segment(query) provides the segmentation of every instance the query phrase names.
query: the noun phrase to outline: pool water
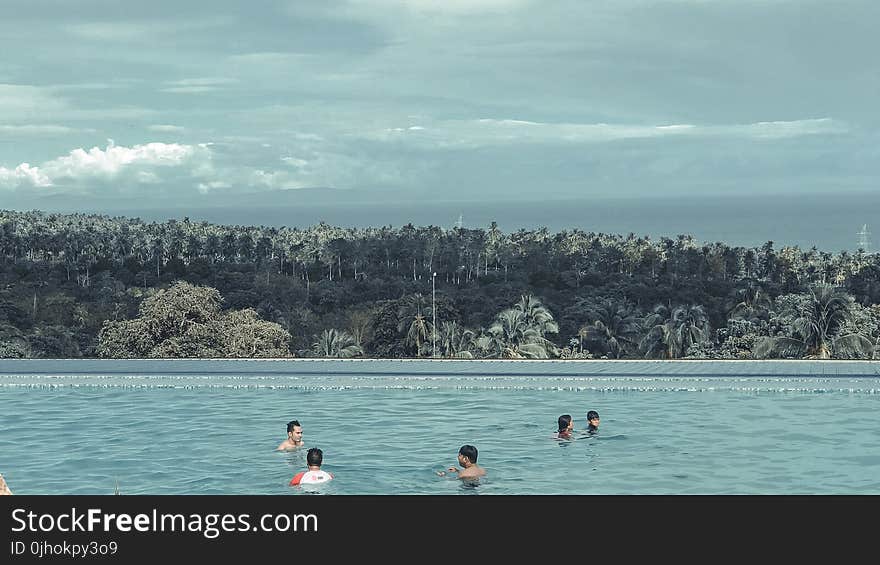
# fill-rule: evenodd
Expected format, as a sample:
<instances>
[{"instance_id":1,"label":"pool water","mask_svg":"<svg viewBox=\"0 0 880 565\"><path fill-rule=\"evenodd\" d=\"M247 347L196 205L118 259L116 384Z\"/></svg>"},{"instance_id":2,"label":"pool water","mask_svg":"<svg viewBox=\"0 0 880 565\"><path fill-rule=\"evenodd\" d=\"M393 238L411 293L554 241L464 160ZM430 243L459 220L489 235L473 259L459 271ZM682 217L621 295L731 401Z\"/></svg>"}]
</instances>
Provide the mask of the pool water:
<instances>
[{"instance_id":1,"label":"pool water","mask_svg":"<svg viewBox=\"0 0 880 565\"><path fill-rule=\"evenodd\" d=\"M20 380L8 377L0 382L0 470L16 494L113 494L117 487L122 494L381 494L468 495L589 494L880 494L880 378L677 379L494 377L300 377L244 375L206 379L147 375L137 379L57 376ZM325 466L337 479L312 490L287 486L292 476L305 469L305 450L275 452L292 418L302 422L306 447L321 447ZM475 486L436 472L456 463L459 446L474 444L487 475ZM574 416L574 440L555 440L556 418L565 412ZM598 410L602 424L596 436L585 436L587 410Z\"/></svg>"}]
</instances>

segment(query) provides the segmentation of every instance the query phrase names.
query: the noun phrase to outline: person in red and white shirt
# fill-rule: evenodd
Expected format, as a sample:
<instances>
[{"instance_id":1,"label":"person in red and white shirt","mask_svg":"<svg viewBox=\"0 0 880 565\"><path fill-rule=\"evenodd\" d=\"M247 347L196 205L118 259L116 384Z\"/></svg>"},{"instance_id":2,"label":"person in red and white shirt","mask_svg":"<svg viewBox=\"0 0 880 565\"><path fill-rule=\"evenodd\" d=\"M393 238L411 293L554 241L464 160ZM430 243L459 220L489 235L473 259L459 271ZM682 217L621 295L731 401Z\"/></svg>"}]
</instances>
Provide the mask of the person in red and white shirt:
<instances>
[{"instance_id":1,"label":"person in red and white shirt","mask_svg":"<svg viewBox=\"0 0 880 565\"><path fill-rule=\"evenodd\" d=\"M321 470L323 459L323 453L321 449L317 448L310 448L307 453L306 460L308 466L308 470L299 473L291 479L289 486L296 486L308 484L318 484L327 482L333 479L333 475L325 471Z\"/></svg>"}]
</instances>

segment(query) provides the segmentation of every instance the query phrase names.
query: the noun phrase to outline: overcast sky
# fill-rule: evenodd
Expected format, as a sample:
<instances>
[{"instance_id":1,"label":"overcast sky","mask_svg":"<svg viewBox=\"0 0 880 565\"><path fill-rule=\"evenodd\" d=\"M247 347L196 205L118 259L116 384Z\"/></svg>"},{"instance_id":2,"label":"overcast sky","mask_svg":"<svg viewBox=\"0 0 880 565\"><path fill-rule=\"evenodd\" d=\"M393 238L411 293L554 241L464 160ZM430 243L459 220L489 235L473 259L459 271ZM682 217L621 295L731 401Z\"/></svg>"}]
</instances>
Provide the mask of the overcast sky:
<instances>
[{"instance_id":1,"label":"overcast sky","mask_svg":"<svg viewBox=\"0 0 880 565\"><path fill-rule=\"evenodd\" d=\"M880 3L875 0L306 0L150 0L5 0L0 27L0 205L33 194L120 195L164 200L229 198L230 194L317 188L396 192L421 198L526 198L877 190L880 174Z\"/></svg>"}]
</instances>

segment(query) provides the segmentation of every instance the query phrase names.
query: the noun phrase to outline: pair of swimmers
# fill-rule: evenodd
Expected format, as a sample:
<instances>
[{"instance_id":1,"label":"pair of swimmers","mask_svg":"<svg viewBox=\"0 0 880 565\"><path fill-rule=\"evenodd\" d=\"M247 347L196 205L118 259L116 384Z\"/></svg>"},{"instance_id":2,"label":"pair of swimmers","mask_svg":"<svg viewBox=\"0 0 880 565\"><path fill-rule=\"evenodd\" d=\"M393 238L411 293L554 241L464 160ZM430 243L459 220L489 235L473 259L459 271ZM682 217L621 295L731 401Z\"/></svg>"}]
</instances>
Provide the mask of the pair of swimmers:
<instances>
[{"instance_id":1,"label":"pair of swimmers","mask_svg":"<svg viewBox=\"0 0 880 565\"><path fill-rule=\"evenodd\" d=\"M558 417L558 426L557 439L569 439L572 437L573 427L573 423L572 416L568 414L564 414ZM591 435L598 431L600 420L598 412L592 410L588 411L586 418L588 423L587 433Z\"/></svg>"},{"instance_id":2,"label":"pair of swimmers","mask_svg":"<svg viewBox=\"0 0 880 565\"><path fill-rule=\"evenodd\" d=\"M289 483L289 486L297 486L307 484L318 484L330 481L334 478L332 474L321 469L323 462L323 451L317 447L313 447L307 451L306 458L307 470L299 473L294 476ZM287 423L287 437L276 449L276 451L292 451L304 446L303 433L302 426L298 420L293 420Z\"/></svg>"}]
</instances>

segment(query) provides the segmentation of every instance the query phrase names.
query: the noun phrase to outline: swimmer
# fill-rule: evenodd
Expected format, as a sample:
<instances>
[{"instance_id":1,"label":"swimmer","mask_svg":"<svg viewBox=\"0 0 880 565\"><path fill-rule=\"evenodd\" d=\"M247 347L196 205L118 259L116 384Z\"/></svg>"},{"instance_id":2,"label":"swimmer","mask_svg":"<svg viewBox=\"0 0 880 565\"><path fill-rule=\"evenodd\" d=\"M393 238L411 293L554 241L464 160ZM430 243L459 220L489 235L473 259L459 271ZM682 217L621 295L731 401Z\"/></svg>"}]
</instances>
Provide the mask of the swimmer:
<instances>
[{"instance_id":1,"label":"swimmer","mask_svg":"<svg viewBox=\"0 0 880 565\"><path fill-rule=\"evenodd\" d=\"M317 448L310 448L307 453L306 459L308 467L307 471L300 472L291 479L289 486L296 486L306 484L315 484L327 482L334 478L332 474L321 470L323 459L323 453L321 449Z\"/></svg>"},{"instance_id":2,"label":"swimmer","mask_svg":"<svg viewBox=\"0 0 880 565\"><path fill-rule=\"evenodd\" d=\"M302 438L303 434L302 428L298 420L293 420L287 424L287 437L276 449L276 451L290 451L303 446L304 442Z\"/></svg>"},{"instance_id":3,"label":"swimmer","mask_svg":"<svg viewBox=\"0 0 880 565\"><path fill-rule=\"evenodd\" d=\"M450 466L446 471L440 471L436 474L440 476L444 476L448 473L457 473L458 479L475 479L480 477L486 475L486 470L476 464L478 456L478 452L477 448L471 445L463 445L458 452L458 461L462 468L460 469L454 466Z\"/></svg>"},{"instance_id":4,"label":"swimmer","mask_svg":"<svg viewBox=\"0 0 880 565\"><path fill-rule=\"evenodd\" d=\"M587 428L587 433L592 434L597 433L600 422L599 413L593 410L589 410L587 414L588 427Z\"/></svg>"},{"instance_id":5,"label":"swimmer","mask_svg":"<svg viewBox=\"0 0 880 565\"><path fill-rule=\"evenodd\" d=\"M557 439L570 439L572 435L573 425L572 416L568 414L565 414L558 417L558 430Z\"/></svg>"},{"instance_id":6,"label":"swimmer","mask_svg":"<svg viewBox=\"0 0 880 565\"><path fill-rule=\"evenodd\" d=\"M11 495L13 494L11 490L9 488L2 474L0 474L0 495Z\"/></svg>"}]
</instances>

